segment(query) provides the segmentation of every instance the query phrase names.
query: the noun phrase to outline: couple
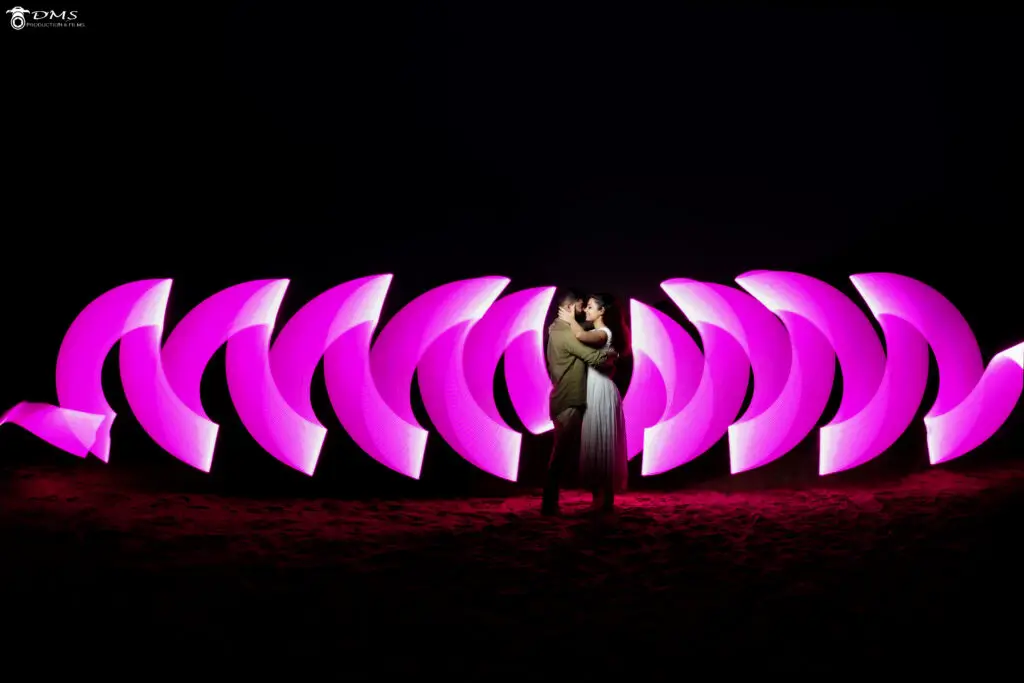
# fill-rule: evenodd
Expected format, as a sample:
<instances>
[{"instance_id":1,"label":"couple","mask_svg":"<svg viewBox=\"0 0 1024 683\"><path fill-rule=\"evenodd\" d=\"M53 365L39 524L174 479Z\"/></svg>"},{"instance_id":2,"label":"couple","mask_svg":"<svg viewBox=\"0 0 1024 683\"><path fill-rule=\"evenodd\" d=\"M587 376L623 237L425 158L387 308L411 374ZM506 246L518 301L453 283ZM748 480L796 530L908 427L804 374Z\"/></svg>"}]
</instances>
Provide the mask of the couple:
<instances>
[{"instance_id":1,"label":"couple","mask_svg":"<svg viewBox=\"0 0 1024 683\"><path fill-rule=\"evenodd\" d=\"M614 509L614 493L624 490L628 474L625 425L620 392L612 380L617 359L629 354L629 336L621 309L611 295L597 293L585 299L571 290L558 295L558 318L550 325L546 351L547 368L553 383L550 399L550 412L554 427L554 442L543 495L542 514L551 515L558 513L559 485L566 463L578 453L582 484L593 493L593 510L605 512Z\"/></svg>"}]
</instances>

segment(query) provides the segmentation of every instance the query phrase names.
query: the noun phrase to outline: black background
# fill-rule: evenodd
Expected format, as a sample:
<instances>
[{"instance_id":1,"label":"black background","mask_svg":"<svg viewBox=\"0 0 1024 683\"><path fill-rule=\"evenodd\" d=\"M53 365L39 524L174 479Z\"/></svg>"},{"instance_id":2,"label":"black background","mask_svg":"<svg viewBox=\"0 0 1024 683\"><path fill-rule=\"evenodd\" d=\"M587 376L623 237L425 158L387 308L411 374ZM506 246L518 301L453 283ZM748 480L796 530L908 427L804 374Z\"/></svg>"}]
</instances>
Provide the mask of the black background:
<instances>
[{"instance_id":1,"label":"black background","mask_svg":"<svg viewBox=\"0 0 1024 683\"><path fill-rule=\"evenodd\" d=\"M1024 339L1019 290L1021 107L1015 93L1020 67L1019 17L992 13L851 7L788 8L714 3L655 9L638 7L338 3L322 7L253 2L231 7L137 6L119 11L80 6L86 28L2 30L7 77L2 281L5 306L0 392L5 407L21 400L54 401L53 368L62 335L77 313L97 295L127 280L174 277L167 327L216 290L250 279L291 277L280 322L319 292L348 279L383 272L395 273L383 320L424 290L457 279L495 273L513 278L509 291L548 284L604 289L655 304L664 302L657 285L671 276L725 282L750 269L791 269L825 279L860 301L846 278L856 272L895 271L930 283L955 303L973 327L985 358ZM410 484L356 451L332 415L320 377L314 383L315 406L330 435L314 481L292 473L261 451L243 431L227 396L221 351L204 377L203 396L209 415L223 425L212 481L234 486L295 486L295 490L400 490L407 494L496 485L443 448L428 454L422 482ZM140 432L123 401L114 352L104 368L108 399L118 412L110 467L152 466L191 476ZM0 431L0 449L33 457L70 458L10 426ZM726 471L720 447L670 482L682 484ZM909 452L878 467L919 466L923 428L918 419L902 442ZM813 448L755 483L814 472ZM529 463L542 463L548 441L528 438ZM1019 440L1019 416L1006 428Z\"/></svg>"}]
</instances>

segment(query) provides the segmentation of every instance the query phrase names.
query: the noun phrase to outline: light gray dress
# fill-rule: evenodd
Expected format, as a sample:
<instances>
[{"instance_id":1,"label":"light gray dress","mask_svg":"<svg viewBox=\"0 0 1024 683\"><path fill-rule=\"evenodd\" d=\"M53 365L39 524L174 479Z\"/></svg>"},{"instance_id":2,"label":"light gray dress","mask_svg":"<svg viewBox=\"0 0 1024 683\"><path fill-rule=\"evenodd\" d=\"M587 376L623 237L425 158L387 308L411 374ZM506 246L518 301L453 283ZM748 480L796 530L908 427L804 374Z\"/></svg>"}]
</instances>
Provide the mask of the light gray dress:
<instances>
[{"instance_id":1,"label":"light gray dress","mask_svg":"<svg viewBox=\"0 0 1024 683\"><path fill-rule=\"evenodd\" d=\"M617 492L625 490L628 476L628 465L625 423L620 392L611 377L594 368L589 368L587 379L587 405L582 422L580 461L581 484L588 490L611 490ZM607 339L604 347L607 351L612 348L612 334L608 328L596 328L606 333Z\"/></svg>"}]
</instances>

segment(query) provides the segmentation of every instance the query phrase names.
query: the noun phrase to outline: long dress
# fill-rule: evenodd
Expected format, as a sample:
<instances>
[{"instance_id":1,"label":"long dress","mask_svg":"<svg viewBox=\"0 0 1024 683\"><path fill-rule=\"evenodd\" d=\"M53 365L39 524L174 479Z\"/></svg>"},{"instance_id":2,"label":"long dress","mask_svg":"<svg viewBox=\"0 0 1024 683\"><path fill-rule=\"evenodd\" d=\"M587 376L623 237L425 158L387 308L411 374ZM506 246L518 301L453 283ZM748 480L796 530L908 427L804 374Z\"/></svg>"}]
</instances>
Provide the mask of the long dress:
<instances>
[{"instance_id":1,"label":"long dress","mask_svg":"<svg viewBox=\"0 0 1024 683\"><path fill-rule=\"evenodd\" d=\"M589 368L587 378L587 405L582 422L580 458L580 470L581 482L588 490L595 491L603 490L617 492L625 490L628 476L628 465L625 422L620 392L611 377L594 368ZM612 335L610 329L598 328L607 334L604 350L612 349Z\"/></svg>"}]
</instances>

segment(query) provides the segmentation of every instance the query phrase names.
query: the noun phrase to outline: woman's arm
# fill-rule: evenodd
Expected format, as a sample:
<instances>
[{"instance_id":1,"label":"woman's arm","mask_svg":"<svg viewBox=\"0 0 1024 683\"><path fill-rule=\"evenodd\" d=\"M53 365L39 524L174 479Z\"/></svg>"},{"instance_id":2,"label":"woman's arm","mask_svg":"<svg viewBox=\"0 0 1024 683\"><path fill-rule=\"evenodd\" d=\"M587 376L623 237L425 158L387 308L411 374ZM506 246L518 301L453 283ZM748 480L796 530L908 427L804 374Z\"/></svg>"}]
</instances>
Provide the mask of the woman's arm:
<instances>
[{"instance_id":1,"label":"woman's arm","mask_svg":"<svg viewBox=\"0 0 1024 683\"><path fill-rule=\"evenodd\" d=\"M596 347L601 347L607 342L607 334L602 330L592 330L588 331L583 329L578 323L573 323L573 333L579 341L585 344Z\"/></svg>"},{"instance_id":2,"label":"woman's arm","mask_svg":"<svg viewBox=\"0 0 1024 683\"><path fill-rule=\"evenodd\" d=\"M559 317L570 325L571 331L577 340L589 346L600 348L607 342L607 335L604 331L598 330L584 330L581 325L577 322L574 315L570 311L560 310Z\"/></svg>"}]
</instances>

